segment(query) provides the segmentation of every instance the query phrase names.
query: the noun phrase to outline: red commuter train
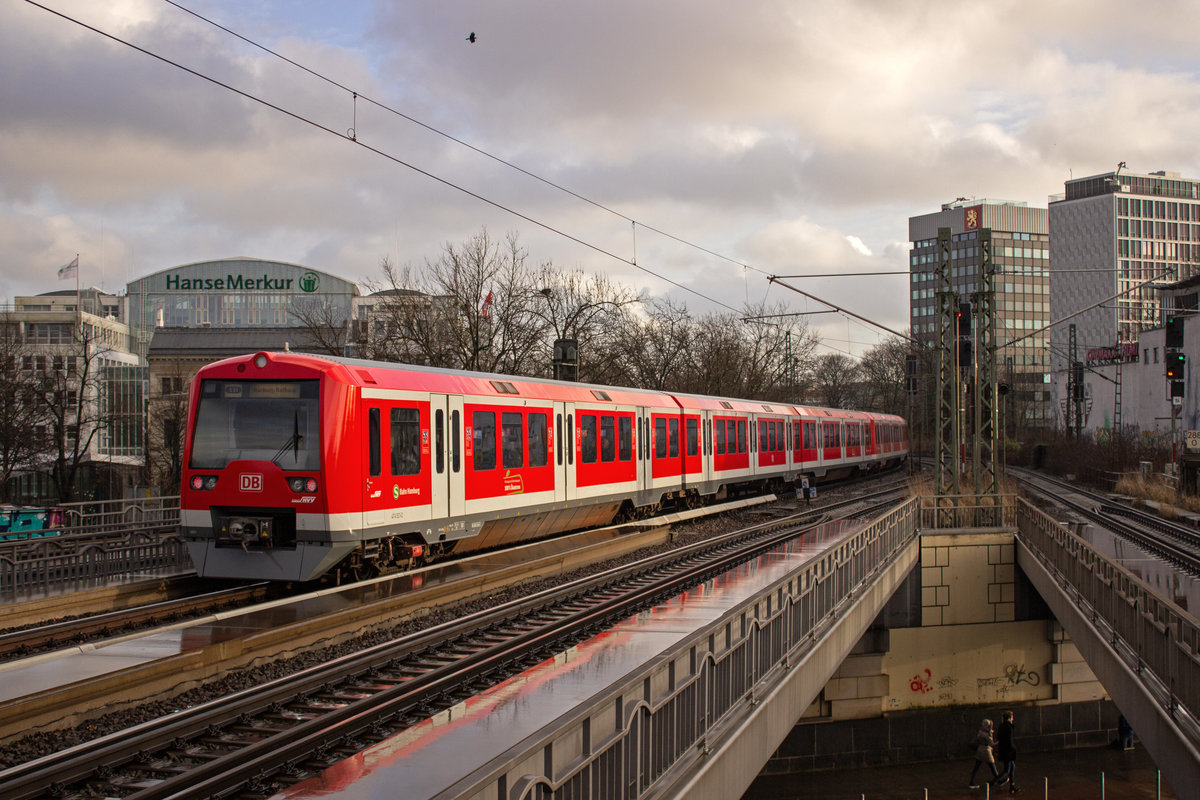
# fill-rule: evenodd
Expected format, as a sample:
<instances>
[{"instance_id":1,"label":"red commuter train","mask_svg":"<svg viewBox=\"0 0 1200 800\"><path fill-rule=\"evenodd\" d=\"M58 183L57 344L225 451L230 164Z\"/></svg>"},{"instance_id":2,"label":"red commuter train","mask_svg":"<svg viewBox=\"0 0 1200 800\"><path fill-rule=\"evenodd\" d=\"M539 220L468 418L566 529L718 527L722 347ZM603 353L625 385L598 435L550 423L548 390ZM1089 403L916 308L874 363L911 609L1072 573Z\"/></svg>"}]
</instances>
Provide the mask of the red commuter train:
<instances>
[{"instance_id":1,"label":"red commuter train","mask_svg":"<svg viewBox=\"0 0 1200 800\"><path fill-rule=\"evenodd\" d=\"M420 563L445 555L518 542L649 512L667 503L691 505L752 490L779 489L806 476L812 481L900 464L908 455L907 426L898 416L497 375L294 353L260 352L205 365L192 382L184 457L181 530L200 576L298 581L369 574L380 568Z\"/></svg>"}]
</instances>

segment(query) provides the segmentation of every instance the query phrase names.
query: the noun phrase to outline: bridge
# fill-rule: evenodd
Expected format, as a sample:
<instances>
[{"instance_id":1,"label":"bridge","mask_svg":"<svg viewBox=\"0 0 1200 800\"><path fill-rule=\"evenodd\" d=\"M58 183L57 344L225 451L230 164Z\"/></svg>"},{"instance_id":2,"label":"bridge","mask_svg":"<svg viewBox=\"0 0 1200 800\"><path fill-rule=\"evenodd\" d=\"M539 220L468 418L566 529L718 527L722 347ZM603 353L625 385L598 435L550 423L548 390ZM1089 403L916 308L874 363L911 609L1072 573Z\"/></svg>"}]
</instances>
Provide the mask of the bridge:
<instances>
[{"instance_id":1,"label":"bridge","mask_svg":"<svg viewBox=\"0 0 1200 800\"><path fill-rule=\"evenodd\" d=\"M1200 782L1200 634L1196 621L1033 506L1006 497L1003 506L945 509L916 497L777 578L629 671L621 680L563 704L558 717L482 764L458 764L460 777L436 797L577 798L728 798L740 796L805 717L839 705L851 716L878 718L939 696L954 705L971 695L985 703L1050 707L1108 693L1125 714L1168 781L1179 788ZM1003 646L1050 654L1041 674L1022 665L995 677L948 678L951 668L940 662L908 675L903 636L927 636L952 626L965 643L955 671L966 677L987 630L974 631L970 619L1015 627L1016 635L1030 639L1045 621L1021 622L1015 588L1018 570L1028 578L1058 620L1041 642ZM914 635L895 630L889 647L863 646L864 635L885 613L892 595L919 598L921 621Z\"/></svg>"}]
</instances>

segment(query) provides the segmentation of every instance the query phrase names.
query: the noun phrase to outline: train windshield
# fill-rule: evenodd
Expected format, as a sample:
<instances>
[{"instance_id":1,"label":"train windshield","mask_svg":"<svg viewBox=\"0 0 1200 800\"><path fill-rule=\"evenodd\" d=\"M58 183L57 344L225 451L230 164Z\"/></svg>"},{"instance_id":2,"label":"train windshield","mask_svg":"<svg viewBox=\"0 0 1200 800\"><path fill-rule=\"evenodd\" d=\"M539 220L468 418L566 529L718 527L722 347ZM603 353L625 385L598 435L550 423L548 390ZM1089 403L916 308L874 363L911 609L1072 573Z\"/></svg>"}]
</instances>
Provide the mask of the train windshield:
<instances>
[{"instance_id":1,"label":"train windshield","mask_svg":"<svg viewBox=\"0 0 1200 800\"><path fill-rule=\"evenodd\" d=\"M191 469L221 469L234 460L271 460L286 471L314 471L320 469L320 440L318 434L319 380L268 381L206 380L201 385L195 422L190 462Z\"/></svg>"}]
</instances>

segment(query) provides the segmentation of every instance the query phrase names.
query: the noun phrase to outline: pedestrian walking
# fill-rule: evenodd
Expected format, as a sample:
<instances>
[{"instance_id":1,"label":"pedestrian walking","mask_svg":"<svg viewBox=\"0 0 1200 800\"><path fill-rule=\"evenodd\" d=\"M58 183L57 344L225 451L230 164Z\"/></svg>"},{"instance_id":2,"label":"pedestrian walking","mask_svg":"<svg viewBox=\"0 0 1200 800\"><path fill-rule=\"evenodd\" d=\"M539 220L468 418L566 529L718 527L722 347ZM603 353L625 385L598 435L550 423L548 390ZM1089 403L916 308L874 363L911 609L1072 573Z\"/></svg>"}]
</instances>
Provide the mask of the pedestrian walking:
<instances>
[{"instance_id":1,"label":"pedestrian walking","mask_svg":"<svg viewBox=\"0 0 1200 800\"><path fill-rule=\"evenodd\" d=\"M998 775L993 749L996 743L993 734L993 722L989 719L984 719L974 738L974 743L976 748L975 761L969 780L968 788L974 789L980 786L976 781L978 771L983 764L987 764L994 778Z\"/></svg>"},{"instance_id":2,"label":"pedestrian walking","mask_svg":"<svg viewBox=\"0 0 1200 800\"><path fill-rule=\"evenodd\" d=\"M1003 770L991 782L993 786L1001 787L1008 782L1009 792L1014 794L1020 792L1015 783L1015 764L1017 752L1013 742L1014 730L1014 715L1012 711L1003 711L1002 720L996 731L996 754L998 759L1003 765Z\"/></svg>"},{"instance_id":3,"label":"pedestrian walking","mask_svg":"<svg viewBox=\"0 0 1200 800\"><path fill-rule=\"evenodd\" d=\"M1123 715L1119 715L1118 724L1118 744L1121 749L1126 750L1133 750L1133 730L1131 726Z\"/></svg>"}]
</instances>

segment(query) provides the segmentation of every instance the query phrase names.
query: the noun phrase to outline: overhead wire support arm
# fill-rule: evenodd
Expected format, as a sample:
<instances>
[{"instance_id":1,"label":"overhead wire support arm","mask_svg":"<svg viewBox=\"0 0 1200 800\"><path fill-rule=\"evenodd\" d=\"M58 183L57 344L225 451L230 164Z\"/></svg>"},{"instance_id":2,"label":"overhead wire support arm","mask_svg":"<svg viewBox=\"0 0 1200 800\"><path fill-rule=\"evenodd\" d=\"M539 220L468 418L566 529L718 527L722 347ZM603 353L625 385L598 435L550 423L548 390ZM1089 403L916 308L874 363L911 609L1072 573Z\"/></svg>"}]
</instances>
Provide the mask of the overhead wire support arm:
<instances>
[{"instance_id":1,"label":"overhead wire support arm","mask_svg":"<svg viewBox=\"0 0 1200 800\"><path fill-rule=\"evenodd\" d=\"M825 300L798 288L788 283L780 276L768 276L768 282L776 284L830 307L833 310L855 319L868 325L879 329L910 342L920 344L917 340L907 334L901 333L848 310L829 301Z\"/></svg>"}]
</instances>

